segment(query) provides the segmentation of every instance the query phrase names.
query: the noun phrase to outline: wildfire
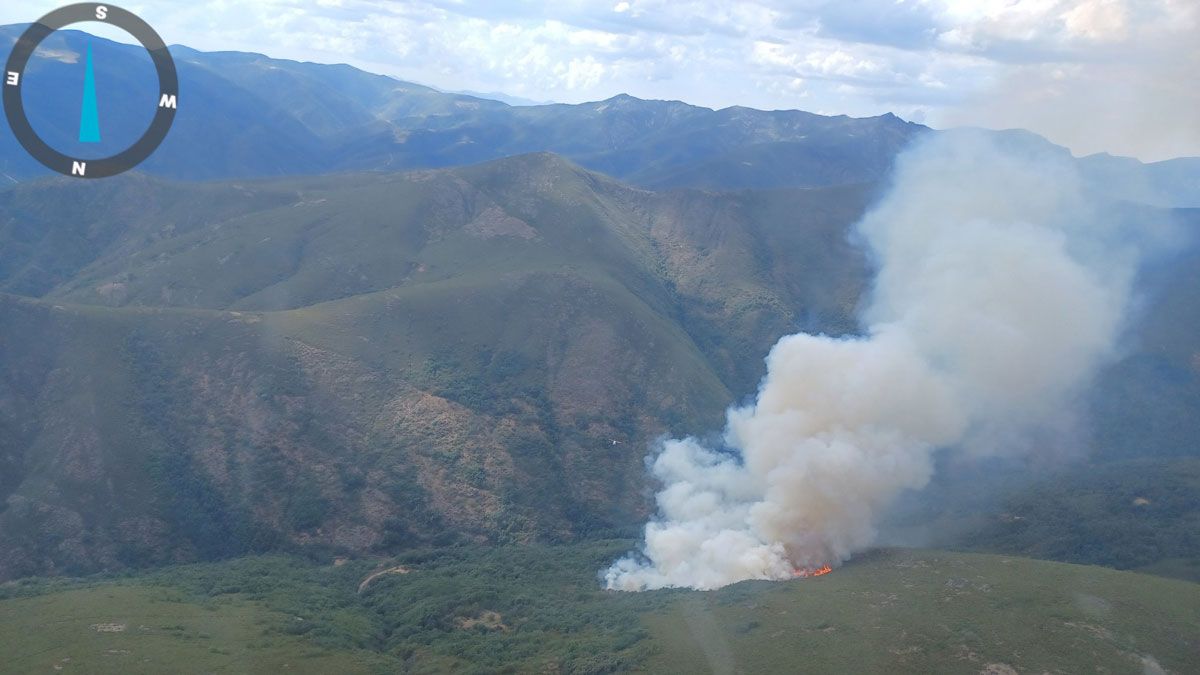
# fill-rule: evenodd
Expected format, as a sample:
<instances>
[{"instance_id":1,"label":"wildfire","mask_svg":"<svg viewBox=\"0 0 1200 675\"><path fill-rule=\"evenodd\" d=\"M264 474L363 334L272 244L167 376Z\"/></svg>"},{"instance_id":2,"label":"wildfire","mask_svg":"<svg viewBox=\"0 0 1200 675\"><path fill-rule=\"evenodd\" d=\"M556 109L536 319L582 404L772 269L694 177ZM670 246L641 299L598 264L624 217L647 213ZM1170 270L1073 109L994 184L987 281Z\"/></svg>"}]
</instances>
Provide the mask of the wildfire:
<instances>
[{"instance_id":1,"label":"wildfire","mask_svg":"<svg viewBox=\"0 0 1200 675\"><path fill-rule=\"evenodd\" d=\"M815 569L798 569L794 570L793 575L794 578L805 578L822 576L832 572L832 567L828 565L823 566Z\"/></svg>"}]
</instances>

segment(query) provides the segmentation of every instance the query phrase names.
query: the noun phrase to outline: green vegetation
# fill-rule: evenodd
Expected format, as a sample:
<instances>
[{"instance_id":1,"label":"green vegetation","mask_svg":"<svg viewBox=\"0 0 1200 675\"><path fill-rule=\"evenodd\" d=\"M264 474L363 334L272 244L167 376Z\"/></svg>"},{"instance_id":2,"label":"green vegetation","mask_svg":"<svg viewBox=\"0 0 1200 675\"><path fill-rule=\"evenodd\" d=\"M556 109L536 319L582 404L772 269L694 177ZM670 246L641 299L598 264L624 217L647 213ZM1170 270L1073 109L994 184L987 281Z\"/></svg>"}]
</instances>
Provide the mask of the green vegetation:
<instances>
[{"instance_id":1,"label":"green vegetation","mask_svg":"<svg viewBox=\"0 0 1200 675\"><path fill-rule=\"evenodd\" d=\"M656 437L719 430L725 406L754 391L769 346L790 330L849 334L869 277L868 263L845 236L872 196L869 185L723 193L635 190L546 153L451 170L177 185L134 175L118 177L103 190L81 181L46 181L0 191L0 285L0 324L0 580L38 574L82 574L274 552L305 556L390 555L431 546L562 542L634 536L652 506L644 459ZM1200 322L1194 292L1200 258L1188 252L1152 270L1132 354L1101 375L1090 399L1098 464L1138 457L1194 456L1200 421ZM1112 537L1124 523L1067 533L1051 512L1022 534L999 528L968 543L1041 556L1136 567L1195 557L1189 537ZM1176 512L1139 510L1138 528L1189 526ZM1182 485L1177 501L1197 493Z\"/></svg>"},{"instance_id":2,"label":"green vegetation","mask_svg":"<svg viewBox=\"0 0 1200 675\"><path fill-rule=\"evenodd\" d=\"M111 583L0 602L0 648L5 672L53 672L97 674L238 672L243 673L355 673L380 672L384 660L373 654L325 649L289 631L288 616L234 596L214 598L201 602L187 599L177 591L140 584Z\"/></svg>"},{"instance_id":3,"label":"green vegetation","mask_svg":"<svg viewBox=\"0 0 1200 675\"><path fill-rule=\"evenodd\" d=\"M410 669L465 672L536 672L551 666L564 672L605 672L632 667L647 655L637 613L661 603L661 598L605 592L600 588L595 572L627 549L629 541L563 546L466 547L415 551L387 561L352 561L339 566L307 564L291 559L271 557L175 568L143 577L142 582L181 590L198 601L232 595L252 599L292 617L303 617L287 625L287 632L305 636L325 649L375 651ZM364 584L376 572L384 572Z\"/></svg>"},{"instance_id":4,"label":"green vegetation","mask_svg":"<svg viewBox=\"0 0 1200 675\"><path fill-rule=\"evenodd\" d=\"M689 594L671 609L648 618L653 643L661 647L647 664L647 671L667 673L723 672L900 673L1108 672L1121 673L1157 672L1151 664L1171 672L1192 672L1199 664L1196 649L1200 633L1200 585L1097 568L990 555L970 555L896 550L867 555L826 576L787 584L744 583L710 595Z\"/></svg>"},{"instance_id":5,"label":"green vegetation","mask_svg":"<svg viewBox=\"0 0 1200 675\"><path fill-rule=\"evenodd\" d=\"M724 197L702 193L655 194L628 188L549 155L530 155L463 169L422 174L345 176L182 186L128 175L103 192L66 182L22 186L0 193L0 208L21 218L0 228L0 286L25 296L0 295L0 401L0 493L0 579L51 572L81 573L270 552L387 554L422 546L473 543L555 542L631 534L646 514L644 456L656 436L716 428L734 392L750 391L762 371L761 355L803 307L808 321L844 331L863 279L862 264L840 265L852 253L842 234L866 201L865 189L839 188Z\"/></svg>"},{"instance_id":6,"label":"green vegetation","mask_svg":"<svg viewBox=\"0 0 1200 675\"><path fill-rule=\"evenodd\" d=\"M0 583L0 617L0 670L108 672L741 672L963 672L1196 672L1200 623L1200 576L1200 301L1200 254L1193 248L1149 265L1128 355L1101 374L1087 400L1092 463L1020 491L994 514L990 494L959 502L947 520L987 521L954 543L971 549L1138 570L1174 579L1001 556L904 551L877 552L819 579L742 584L714 593L601 591L595 573L625 551L652 506L643 459L655 437L719 429L725 405L754 391L768 347L789 331L853 334L870 266L846 232L869 203L898 148L925 129L888 116L863 120L732 108L720 111L622 96L597 104L514 109L337 67L186 51L193 101L147 169L165 175L217 177L351 168L450 165L549 148L645 186L780 188L734 192L637 190L543 152L449 170L179 184L130 174L99 183L59 179L0 187ZM1092 158L1115 187L1144 169ZM1129 206L1127 220L1145 227L1164 212ZM42 64L46 78L74 72L65 59ZM13 175L37 169L12 145ZM61 33L52 48L77 48L81 35ZM1168 182L1191 194L1185 165ZM28 577L99 574L85 581ZM1196 227L1200 210L1174 214Z\"/></svg>"},{"instance_id":7,"label":"green vegetation","mask_svg":"<svg viewBox=\"0 0 1200 675\"><path fill-rule=\"evenodd\" d=\"M265 673L285 661L303 672L319 672L335 664L350 671L475 672L554 672L599 673L633 668L650 654L639 614L662 605L672 594L618 594L601 590L595 572L627 549L631 542L621 541L563 547L525 546L489 549L463 548L417 551L388 561L352 561L337 565L318 565L294 558L264 557L168 568L143 576L111 581L29 581L0 585L0 627L0 653L15 654L22 668L59 662L66 655L81 672L161 672L164 663L185 662L198 673L248 663ZM98 635L86 627L97 622L126 624L122 634ZM42 639L27 645L20 640L24 631L42 631L52 626Z\"/></svg>"},{"instance_id":8,"label":"green vegetation","mask_svg":"<svg viewBox=\"0 0 1200 675\"><path fill-rule=\"evenodd\" d=\"M963 540L964 545L975 550L1004 552L1027 556L1145 571L1200 581L1200 459L1137 460L1073 468L1050 480L1040 482L1012 497L989 523Z\"/></svg>"},{"instance_id":9,"label":"green vegetation","mask_svg":"<svg viewBox=\"0 0 1200 675\"><path fill-rule=\"evenodd\" d=\"M804 672L979 672L992 663L1025 672L1138 672L1150 662L1176 673L1195 669L1200 622L1200 585L1126 572L1000 556L902 550L869 553L824 577L786 582L747 582L709 593L674 590L632 594L603 591L595 574L634 543L626 540L564 546L461 547L415 551L394 559L318 564L276 555L168 568L146 575L111 580L30 581L0 585L0 647L8 666L30 671L62 665L64 672L279 672L285 663L294 672L531 672L602 673L632 670L651 672L777 672L803 666ZM101 623L126 627L119 632L98 632Z\"/></svg>"}]
</instances>

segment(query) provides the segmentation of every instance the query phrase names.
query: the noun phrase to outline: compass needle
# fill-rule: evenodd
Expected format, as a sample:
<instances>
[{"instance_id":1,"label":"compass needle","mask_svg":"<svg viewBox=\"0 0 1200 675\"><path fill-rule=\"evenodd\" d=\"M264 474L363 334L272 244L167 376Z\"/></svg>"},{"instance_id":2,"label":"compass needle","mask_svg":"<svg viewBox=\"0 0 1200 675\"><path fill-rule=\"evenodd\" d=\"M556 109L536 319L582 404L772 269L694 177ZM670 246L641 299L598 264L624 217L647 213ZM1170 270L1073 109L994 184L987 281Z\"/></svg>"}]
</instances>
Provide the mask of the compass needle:
<instances>
[{"instance_id":1,"label":"compass needle","mask_svg":"<svg viewBox=\"0 0 1200 675\"><path fill-rule=\"evenodd\" d=\"M17 40L5 64L0 88L5 116L17 140L30 155L47 167L64 175L88 179L107 178L132 169L155 152L171 129L179 104L179 81L174 62L166 45L154 29L138 16L122 8L110 4L78 3L56 9L29 26ZM41 43L53 33L74 24L99 21L128 32L147 52L153 64L158 83L156 98L144 100L149 106L158 101L149 128L127 148L109 156L98 158L82 158L65 154L54 148L39 136L27 117L22 95L25 68ZM84 62L84 77L78 139L80 143L101 143L101 133L92 42L88 42ZM101 49L101 58L112 57L113 51ZM118 93L106 92L106 96L120 95Z\"/></svg>"},{"instance_id":2,"label":"compass needle","mask_svg":"<svg viewBox=\"0 0 1200 675\"><path fill-rule=\"evenodd\" d=\"M79 131L79 142L84 143L99 143L101 139L92 50L91 44L87 44L86 67Z\"/></svg>"}]
</instances>

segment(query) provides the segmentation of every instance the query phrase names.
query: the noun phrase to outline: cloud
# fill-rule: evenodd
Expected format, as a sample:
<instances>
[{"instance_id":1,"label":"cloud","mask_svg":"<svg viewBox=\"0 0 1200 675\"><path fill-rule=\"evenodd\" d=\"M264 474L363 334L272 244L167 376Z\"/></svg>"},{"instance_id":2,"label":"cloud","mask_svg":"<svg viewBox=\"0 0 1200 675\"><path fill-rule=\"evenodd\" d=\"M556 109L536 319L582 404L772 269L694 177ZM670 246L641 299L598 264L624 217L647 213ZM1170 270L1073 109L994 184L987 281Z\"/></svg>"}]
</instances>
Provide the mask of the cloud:
<instances>
[{"instance_id":1,"label":"cloud","mask_svg":"<svg viewBox=\"0 0 1200 675\"><path fill-rule=\"evenodd\" d=\"M854 2L825 1L793 7L781 24L802 29L806 27L814 29L817 35L853 44L871 44L917 49L931 45L937 33L936 14L930 4L914 0L867 0Z\"/></svg>"},{"instance_id":2,"label":"cloud","mask_svg":"<svg viewBox=\"0 0 1200 675\"><path fill-rule=\"evenodd\" d=\"M942 116L945 123L1030 128L1080 154L1107 152L1155 160L1200 153L1200 88L1196 85L1200 66L1200 6L1188 0L1162 0L1158 2L1122 3L1115 0L1093 0L1060 8L1054 25L1059 54L1053 58L1020 62L998 74L996 81Z\"/></svg>"}]
</instances>

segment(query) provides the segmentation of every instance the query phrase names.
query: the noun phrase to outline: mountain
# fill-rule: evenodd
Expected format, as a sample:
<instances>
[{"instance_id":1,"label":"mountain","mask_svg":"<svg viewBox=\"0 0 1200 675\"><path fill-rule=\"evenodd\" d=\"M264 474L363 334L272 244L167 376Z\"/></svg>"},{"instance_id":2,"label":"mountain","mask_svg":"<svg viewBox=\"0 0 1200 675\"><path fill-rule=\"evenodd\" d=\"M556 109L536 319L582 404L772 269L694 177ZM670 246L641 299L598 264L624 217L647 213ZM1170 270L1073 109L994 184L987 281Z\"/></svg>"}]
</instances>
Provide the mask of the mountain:
<instances>
[{"instance_id":1,"label":"mountain","mask_svg":"<svg viewBox=\"0 0 1200 675\"><path fill-rule=\"evenodd\" d=\"M498 101L505 103L511 106L520 106L549 105L555 102L547 100L543 101L529 99L500 92L480 92L467 90L447 92L474 97Z\"/></svg>"},{"instance_id":2,"label":"mountain","mask_svg":"<svg viewBox=\"0 0 1200 675\"><path fill-rule=\"evenodd\" d=\"M1181 207L1200 208L1200 158L1181 158L1145 164L1134 159L1103 154L1098 154L1082 158L1079 163L1084 176L1105 193L1118 196L1127 201L1165 207Z\"/></svg>"},{"instance_id":3,"label":"mountain","mask_svg":"<svg viewBox=\"0 0 1200 675\"><path fill-rule=\"evenodd\" d=\"M623 95L596 104L515 106L484 98L444 92L339 65L300 63L244 53L206 53L178 46L172 48L181 81L181 106L170 136L142 169L162 177L192 179L302 175L351 170L392 170L463 165L529 152L553 151L583 166L647 186L748 187L813 186L872 181L884 175L894 154L912 137L926 129L891 116L862 119L821 116L798 111L765 112L740 107L715 111L679 102L646 101ZM28 67L26 92L31 112L55 148L98 156L135 138L154 107L141 104L155 95L153 71L143 50L74 31L53 33ZM78 59L90 44L95 52L102 124L114 126L100 147L79 147L72 135L79 86ZM0 136L0 170L14 180L47 174L26 157L6 128ZM0 26L0 41L15 41L23 26Z\"/></svg>"},{"instance_id":4,"label":"mountain","mask_svg":"<svg viewBox=\"0 0 1200 675\"><path fill-rule=\"evenodd\" d=\"M875 194L869 185L717 192L684 189L647 192L543 152L446 170L182 184L134 174L99 183L50 178L0 191L0 579L50 572L78 573L276 550L364 554L451 543L561 541L634 531L651 507L643 460L656 436L719 428L724 405L755 390L769 346L791 331L851 334L870 268L846 234ZM1194 454L1200 393L1200 308L1193 293L1200 260L1195 246L1155 266L1130 352L1103 374L1091 399L1094 455L1105 460ZM1179 211L1178 222L1200 232L1198 212Z\"/></svg>"},{"instance_id":5,"label":"mountain","mask_svg":"<svg viewBox=\"0 0 1200 675\"><path fill-rule=\"evenodd\" d=\"M1200 490L1200 459L1193 453L1190 457L1142 459L1096 464L1026 485L1007 498L1000 509L962 540L965 545L974 549L1128 569L1143 569L1200 582L1200 562L1193 553L1200 548L1200 511L1195 510L1195 496Z\"/></svg>"},{"instance_id":6,"label":"mountain","mask_svg":"<svg viewBox=\"0 0 1200 675\"><path fill-rule=\"evenodd\" d=\"M0 296L0 577L127 566L298 546L362 552L433 543L571 539L630 526L646 514L643 458L658 434L716 427L733 391L752 391L770 342L799 322L831 331L847 331L866 270L843 234L865 207L869 192L859 186L725 195L694 191L655 193L628 187L550 155L536 154L453 170L226 183L171 183L132 174L100 185L57 178L0 191L0 286L9 294Z\"/></svg>"},{"instance_id":7,"label":"mountain","mask_svg":"<svg viewBox=\"0 0 1200 675\"><path fill-rule=\"evenodd\" d=\"M939 132L886 115L864 119L617 97L595 103L516 106L340 67L172 47L184 82L179 119L165 146L137 171L99 182L49 176L0 131L0 606L0 650L7 668L99 672L571 672L823 672L1189 672L1196 665L1200 567L1200 159L1152 163L1100 155L1077 160L1102 209L1123 226L1173 234L1173 246L1147 253L1121 348L1063 416L1079 433L1028 440L1047 445L1019 460L938 451L932 485L901 496L880 525L885 542L916 548L868 550L825 576L738 584L716 591L605 592L596 573L633 549L656 498L645 461L660 438L707 432L716 448L727 407L751 396L764 373L764 356L783 334L857 335L873 271L850 229L886 189L894 157L915 138ZM146 123L154 76L141 50L70 31L54 34L26 73L26 105L53 144L95 157L124 146ZM73 137L81 54L95 52L104 140L84 146ZM1069 151L1025 130L989 132L1008 149L1068 157ZM0 26L0 45L20 29Z\"/></svg>"},{"instance_id":8,"label":"mountain","mask_svg":"<svg viewBox=\"0 0 1200 675\"><path fill-rule=\"evenodd\" d=\"M864 119L732 108L721 110L621 96L595 103L520 107L441 91L350 68L174 47L187 101L166 144L140 171L100 183L44 178L9 136L0 135L0 167L12 180L0 189L0 578L52 572L87 572L282 550L363 555L441 544L561 541L632 532L652 508L643 459L656 436L719 429L724 406L755 391L769 346L795 330L850 335L871 274L869 261L847 240L847 228L870 206L901 148L928 129L888 115ZM1167 208L1194 202L1200 166L1188 159L1150 164L1096 155L1078 160L1084 175L1131 225L1176 221L1182 244L1146 268L1125 353L1100 375L1085 400L1086 450L1096 463L1069 485L1098 521L1129 515L1091 497L1109 493L1111 471L1144 459L1158 476L1195 454L1200 431L1200 302L1200 210ZM54 34L27 71L27 106L42 113L47 137L68 148L80 54L94 48L100 88L152 95L153 75L141 50L68 31ZM936 542L947 547L1004 539L1006 550L1132 567L1200 555L1196 544L1154 541L1119 554L1045 544L1080 540L1060 522L1020 532L991 521L1004 498L1014 511L1046 512L1037 499L1010 495L1002 476L1026 478L1028 466L997 470L995 486L971 496L976 511L942 516L970 522L963 538ZM137 97L100 96L104 153L140 131ZM1008 147L1069 155L1036 134L1014 130L994 133ZM1154 513L1164 531L1186 530L1196 510Z\"/></svg>"},{"instance_id":9,"label":"mountain","mask_svg":"<svg viewBox=\"0 0 1200 675\"><path fill-rule=\"evenodd\" d=\"M179 179L221 179L460 166L526 153L551 151L588 168L646 188L691 187L715 190L822 186L875 182L886 177L896 153L929 129L888 114L869 118L830 117L795 110L763 111L736 106L717 111L676 101L643 100L625 95L583 104L509 105L491 96L450 93L341 65L304 63L239 52L205 52L174 45L183 102L169 138L140 169L156 176ZM26 103L36 126L53 146L80 156L105 156L128 146L148 123L152 108L143 102L156 97L154 71L142 49L74 31L58 31L47 40L27 70ZM1146 164L1133 159L1096 155L1079 160L1084 174L1103 191L1133 201L1164 207L1200 207L1200 159L1189 158ZM76 143L80 58L90 44L95 52L104 141L96 147ZM47 175L46 170L24 154L6 126L0 133L0 174L12 181ZM0 44L14 42L24 26L0 26ZM1049 142L1027 132L1000 132L1042 146Z\"/></svg>"}]
</instances>

